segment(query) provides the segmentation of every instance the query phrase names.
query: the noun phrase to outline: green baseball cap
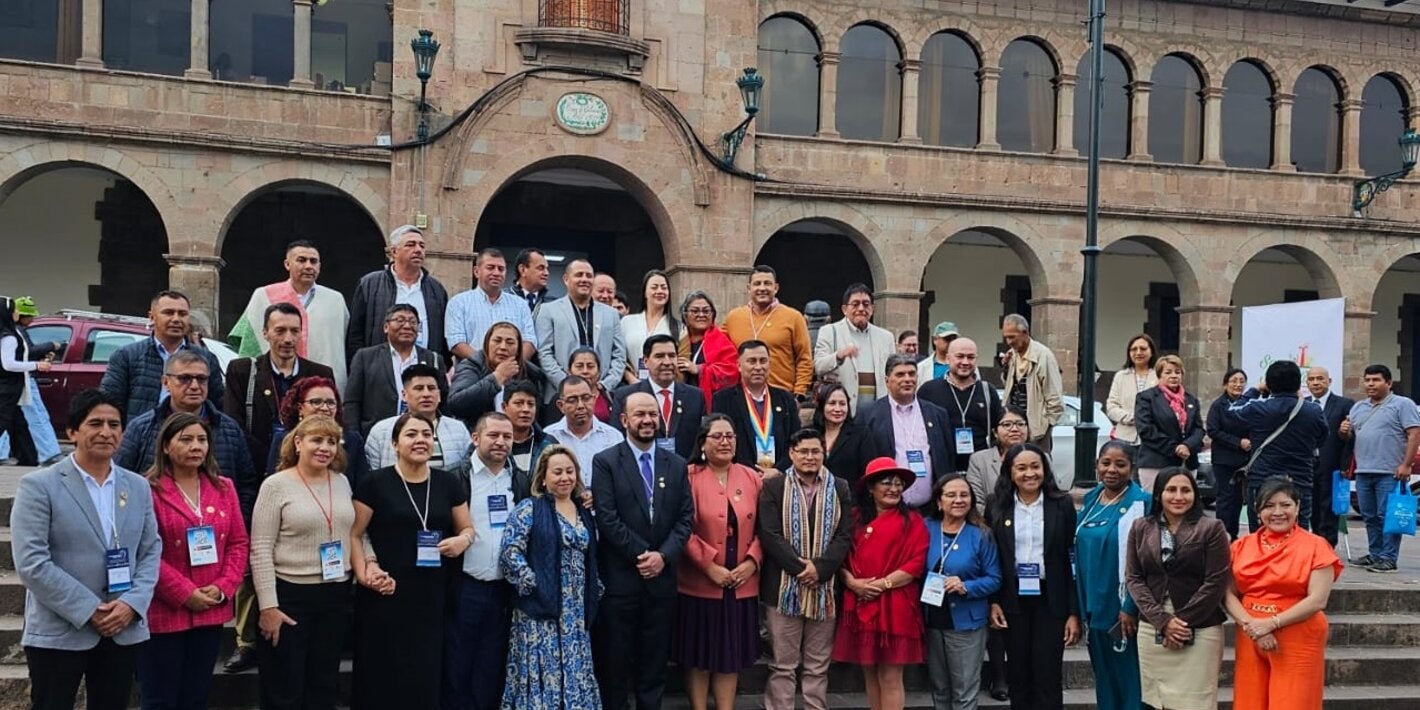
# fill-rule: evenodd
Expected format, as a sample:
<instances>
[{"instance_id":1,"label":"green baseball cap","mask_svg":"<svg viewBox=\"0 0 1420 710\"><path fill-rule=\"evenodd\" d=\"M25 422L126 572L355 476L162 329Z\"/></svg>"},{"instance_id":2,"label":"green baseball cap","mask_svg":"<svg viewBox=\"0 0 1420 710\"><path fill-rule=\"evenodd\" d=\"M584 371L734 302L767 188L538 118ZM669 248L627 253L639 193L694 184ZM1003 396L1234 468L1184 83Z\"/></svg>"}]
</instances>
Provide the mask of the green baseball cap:
<instances>
[{"instance_id":1,"label":"green baseball cap","mask_svg":"<svg viewBox=\"0 0 1420 710\"><path fill-rule=\"evenodd\" d=\"M944 338L950 336L959 336L959 331L953 322L945 321L936 325L932 333L932 337Z\"/></svg>"}]
</instances>

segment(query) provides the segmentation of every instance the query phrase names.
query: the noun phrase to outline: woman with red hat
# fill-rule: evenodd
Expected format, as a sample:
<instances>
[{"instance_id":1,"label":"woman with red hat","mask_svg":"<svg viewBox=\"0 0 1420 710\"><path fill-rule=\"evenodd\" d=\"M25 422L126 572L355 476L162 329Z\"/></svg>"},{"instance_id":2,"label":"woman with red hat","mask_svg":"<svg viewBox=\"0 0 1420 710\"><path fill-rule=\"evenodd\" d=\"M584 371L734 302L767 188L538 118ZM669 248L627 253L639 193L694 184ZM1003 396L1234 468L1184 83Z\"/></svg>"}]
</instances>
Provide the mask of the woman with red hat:
<instances>
[{"instance_id":1,"label":"woman with red hat","mask_svg":"<svg viewBox=\"0 0 1420 710\"><path fill-rule=\"evenodd\" d=\"M842 573L846 590L833 650L833 660L862 665L870 706L876 710L901 709L905 703L902 674L904 665L924 662L923 622L918 601L920 593L918 581L925 572L928 536L923 520L903 502L902 492L916 480L912 471L898 466L892 457L880 457L870 461L856 487L855 526L851 549Z\"/></svg>"}]
</instances>

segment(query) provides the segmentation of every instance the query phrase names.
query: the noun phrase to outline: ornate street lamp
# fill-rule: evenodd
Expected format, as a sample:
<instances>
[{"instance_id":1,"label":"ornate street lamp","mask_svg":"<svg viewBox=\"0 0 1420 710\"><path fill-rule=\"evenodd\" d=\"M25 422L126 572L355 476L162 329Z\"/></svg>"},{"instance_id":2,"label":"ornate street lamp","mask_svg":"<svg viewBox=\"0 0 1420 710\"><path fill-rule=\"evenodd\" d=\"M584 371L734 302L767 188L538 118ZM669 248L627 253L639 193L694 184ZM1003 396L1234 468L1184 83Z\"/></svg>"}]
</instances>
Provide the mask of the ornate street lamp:
<instances>
[{"instance_id":1,"label":"ornate street lamp","mask_svg":"<svg viewBox=\"0 0 1420 710\"><path fill-rule=\"evenodd\" d=\"M722 136L725 163L733 165L738 149L743 142L749 125L757 115L759 108L760 97L764 84L764 79L756 73L758 69L751 67L743 69L743 76L737 79L736 83L741 93L746 115L745 119L733 129Z\"/></svg>"},{"instance_id":2,"label":"ornate street lamp","mask_svg":"<svg viewBox=\"0 0 1420 710\"><path fill-rule=\"evenodd\" d=\"M1407 130L1398 140L1403 165L1400 170L1357 182L1353 185L1353 215L1360 218L1362 210L1370 204L1378 194L1387 190L1397 181L1407 176L1414 168L1417 162L1417 155L1420 155L1420 135L1412 128Z\"/></svg>"},{"instance_id":3,"label":"ornate street lamp","mask_svg":"<svg viewBox=\"0 0 1420 710\"><path fill-rule=\"evenodd\" d=\"M425 29L420 29L416 38L411 41L411 47L415 56L416 66L416 74L421 84L421 91L418 109L420 116L417 131L417 139L422 143L428 140L429 130L428 118L429 106L426 100L427 84L432 75L432 70L440 45L433 37L433 31Z\"/></svg>"}]
</instances>

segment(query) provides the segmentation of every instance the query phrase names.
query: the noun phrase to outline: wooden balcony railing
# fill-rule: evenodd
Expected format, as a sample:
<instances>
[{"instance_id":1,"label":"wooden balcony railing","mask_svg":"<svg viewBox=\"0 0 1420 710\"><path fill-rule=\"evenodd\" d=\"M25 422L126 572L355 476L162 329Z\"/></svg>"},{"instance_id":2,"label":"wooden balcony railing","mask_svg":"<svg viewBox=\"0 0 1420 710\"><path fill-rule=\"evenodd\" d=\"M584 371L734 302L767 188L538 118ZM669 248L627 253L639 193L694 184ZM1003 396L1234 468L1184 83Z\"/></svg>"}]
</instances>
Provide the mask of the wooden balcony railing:
<instances>
[{"instance_id":1,"label":"wooden balcony railing","mask_svg":"<svg viewBox=\"0 0 1420 710\"><path fill-rule=\"evenodd\" d=\"M630 0L539 0L539 26L544 27L573 28L586 29L621 35L627 35L629 31L629 10Z\"/></svg>"}]
</instances>

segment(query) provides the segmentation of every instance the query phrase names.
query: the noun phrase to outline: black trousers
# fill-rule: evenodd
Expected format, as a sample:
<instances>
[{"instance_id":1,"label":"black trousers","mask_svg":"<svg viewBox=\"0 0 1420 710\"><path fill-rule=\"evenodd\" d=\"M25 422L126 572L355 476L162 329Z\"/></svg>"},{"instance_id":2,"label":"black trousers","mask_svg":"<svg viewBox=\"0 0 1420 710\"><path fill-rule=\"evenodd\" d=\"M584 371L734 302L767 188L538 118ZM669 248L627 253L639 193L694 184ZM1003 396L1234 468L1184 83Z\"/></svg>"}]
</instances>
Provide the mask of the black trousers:
<instances>
[{"instance_id":1,"label":"black trousers","mask_svg":"<svg viewBox=\"0 0 1420 710\"><path fill-rule=\"evenodd\" d=\"M0 432L9 432L11 453L19 466L38 466L38 453L30 433L29 426L19 403L19 394L14 396L0 395Z\"/></svg>"},{"instance_id":2,"label":"black trousers","mask_svg":"<svg viewBox=\"0 0 1420 710\"><path fill-rule=\"evenodd\" d=\"M138 668L141 706L143 710L206 710L213 672L224 630L222 626L204 626L181 632L152 634L149 641L143 644L139 653Z\"/></svg>"},{"instance_id":3,"label":"black trousers","mask_svg":"<svg viewBox=\"0 0 1420 710\"><path fill-rule=\"evenodd\" d=\"M608 595L600 601L593 635L593 657L596 677L600 687L603 710L626 710L630 694L634 693L636 710L660 710L664 693L675 609L675 596L663 597L647 595Z\"/></svg>"},{"instance_id":4,"label":"black trousers","mask_svg":"<svg viewBox=\"0 0 1420 710\"><path fill-rule=\"evenodd\" d=\"M1339 542L1338 517L1333 511L1332 505L1333 489L1333 472L1324 472L1319 471L1314 475L1312 489L1312 531L1325 539L1334 547Z\"/></svg>"},{"instance_id":5,"label":"black trousers","mask_svg":"<svg viewBox=\"0 0 1420 710\"><path fill-rule=\"evenodd\" d=\"M1065 619L1051 614L1043 596L1019 596L1019 611L1006 614L1008 627L1005 631L1010 701L1011 710L1060 710L1063 706L1063 682L1062 671Z\"/></svg>"},{"instance_id":6,"label":"black trousers","mask_svg":"<svg viewBox=\"0 0 1420 710\"><path fill-rule=\"evenodd\" d=\"M134 675L139 645L121 646L106 637L94 648L84 651L68 651L25 646L25 651L31 690L31 710L73 710L76 706L76 696L81 680L85 685L88 710L123 710L127 708Z\"/></svg>"},{"instance_id":7,"label":"black trousers","mask_svg":"<svg viewBox=\"0 0 1420 710\"><path fill-rule=\"evenodd\" d=\"M1216 516L1223 524L1231 540L1235 540L1239 537L1240 527L1239 522L1241 513L1245 505L1248 509L1250 518L1253 514L1250 506L1243 501L1245 484L1233 481L1239 465L1221 464L1215 462L1213 468L1216 498L1215 505ZM1252 521L1251 526L1256 530L1256 524Z\"/></svg>"},{"instance_id":8,"label":"black trousers","mask_svg":"<svg viewBox=\"0 0 1420 710\"><path fill-rule=\"evenodd\" d=\"M276 646L263 638L258 639L259 681L262 710L333 710L337 705L340 662L352 616L349 584L343 583L293 584L277 580L277 591L280 610L297 624L282 626Z\"/></svg>"}]
</instances>

